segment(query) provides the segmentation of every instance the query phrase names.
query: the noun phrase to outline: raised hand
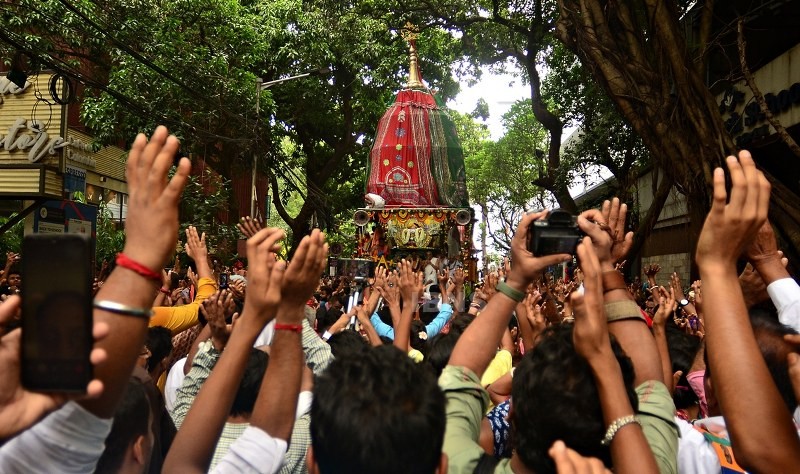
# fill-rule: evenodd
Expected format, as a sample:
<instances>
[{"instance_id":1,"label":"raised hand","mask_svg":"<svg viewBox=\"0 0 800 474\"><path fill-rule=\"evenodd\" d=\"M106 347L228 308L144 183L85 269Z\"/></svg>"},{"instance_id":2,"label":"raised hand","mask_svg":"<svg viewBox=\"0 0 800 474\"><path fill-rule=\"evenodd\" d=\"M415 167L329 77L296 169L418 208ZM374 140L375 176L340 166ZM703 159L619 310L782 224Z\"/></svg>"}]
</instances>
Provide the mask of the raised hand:
<instances>
[{"instance_id":1,"label":"raised hand","mask_svg":"<svg viewBox=\"0 0 800 474\"><path fill-rule=\"evenodd\" d=\"M542 301L542 295L537 291L528 293L523 303L526 309L526 317L530 324L534 337L542 332L546 327L546 319L545 319L542 311L543 305L538 304Z\"/></svg>"},{"instance_id":2,"label":"raised hand","mask_svg":"<svg viewBox=\"0 0 800 474\"><path fill-rule=\"evenodd\" d=\"M187 241L186 240L185 251L189 257L196 261L203 259L207 259L208 251L207 252L206 235L204 231L200 236L197 230L194 226L188 226L185 232Z\"/></svg>"},{"instance_id":3,"label":"raised hand","mask_svg":"<svg viewBox=\"0 0 800 474\"><path fill-rule=\"evenodd\" d=\"M439 287L441 292L447 292L447 288L449 279L449 273L448 269L444 268L437 272L437 278Z\"/></svg>"},{"instance_id":4,"label":"raised hand","mask_svg":"<svg viewBox=\"0 0 800 474\"><path fill-rule=\"evenodd\" d=\"M679 301L685 297L680 277L677 272L673 272L670 279L670 285L673 290L678 301Z\"/></svg>"},{"instance_id":5,"label":"raised hand","mask_svg":"<svg viewBox=\"0 0 800 474\"><path fill-rule=\"evenodd\" d=\"M453 283L456 287L463 286L465 280L465 276L463 268L459 267L458 266L453 273Z\"/></svg>"},{"instance_id":6,"label":"raised hand","mask_svg":"<svg viewBox=\"0 0 800 474\"><path fill-rule=\"evenodd\" d=\"M745 250L747 259L756 266L770 260L780 261L782 256L777 247L777 241L772 227L769 221L765 221L758 231L755 237Z\"/></svg>"},{"instance_id":7,"label":"raised hand","mask_svg":"<svg viewBox=\"0 0 800 474\"><path fill-rule=\"evenodd\" d=\"M546 218L548 211L526 214L521 220L512 239L511 246L511 267L508 273L506 284L520 291L524 291L531 282L537 277L549 266L564 262L572 258L570 254L559 254L543 256L534 256L527 248L528 229L534 221Z\"/></svg>"},{"instance_id":8,"label":"raised hand","mask_svg":"<svg viewBox=\"0 0 800 474\"><path fill-rule=\"evenodd\" d=\"M749 152L741 151L738 158L729 155L726 162L732 185L729 203L725 183L725 174L721 168L715 168L713 182L714 186L712 207L706 219L697 244L696 260L699 266L717 265L729 268L734 266L737 259L752 241L767 219L771 186L763 174L757 169Z\"/></svg>"},{"instance_id":9,"label":"raised hand","mask_svg":"<svg viewBox=\"0 0 800 474\"><path fill-rule=\"evenodd\" d=\"M249 266L248 290L246 296L241 321L243 325L251 323L256 332L260 332L264 325L275 317L278 305L281 301L281 287L286 267L285 262L276 262L275 252L280 249L278 242L285 237L284 231L277 228L267 228L258 232L247 241L247 255Z\"/></svg>"},{"instance_id":10,"label":"raised hand","mask_svg":"<svg viewBox=\"0 0 800 474\"><path fill-rule=\"evenodd\" d=\"M21 258L19 254L10 251L6 253L6 266L9 267L15 263L19 262Z\"/></svg>"},{"instance_id":11,"label":"raised hand","mask_svg":"<svg viewBox=\"0 0 800 474\"><path fill-rule=\"evenodd\" d=\"M302 308L314 292L327 262L328 245L325 241L325 235L316 228L310 235L303 238L287 268L281 293L282 300L281 304L290 307ZM299 317L303 318L303 311L298 311Z\"/></svg>"},{"instance_id":12,"label":"raised hand","mask_svg":"<svg viewBox=\"0 0 800 474\"><path fill-rule=\"evenodd\" d=\"M15 329L0 338L0 372L3 376L0 386L0 441L5 440L26 429L34 424L48 413L56 409L71 399L87 399L99 397L103 391L103 383L95 378L87 386L85 395L71 394L31 392L22 387L20 380L20 350L21 329ZM19 310L20 296L12 295L0 305L0 327L11 321ZM104 322L95 322L93 329L93 335L96 342L101 340L109 334L109 326ZM107 354L104 349L94 347L90 356L91 363L96 366L106 360Z\"/></svg>"},{"instance_id":13,"label":"raised hand","mask_svg":"<svg viewBox=\"0 0 800 474\"><path fill-rule=\"evenodd\" d=\"M229 285L228 289L232 294L234 298L241 299L245 297L246 289L246 282L243 280L238 279L229 281Z\"/></svg>"},{"instance_id":14,"label":"raised hand","mask_svg":"<svg viewBox=\"0 0 800 474\"><path fill-rule=\"evenodd\" d=\"M187 277L195 288L198 288L198 276L191 268L187 268Z\"/></svg>"},{"instance_id":15,"label":"raised hand","mask_svg":"<svg viewBox=\"0 0 800 474\"><path fill-rule=\"evenodd\" d=\"M633 240L633 232L625 233L627 206L616 197L612 200L604 202L601 210L594 209L585 211L578 216L578 224L582 231L590 236L599 260L604 271L609 271L614 269L616 263L622 261L632 246Z\"/></svg>"},{"instance_id":16,"label":"raised hand","mask_svg":"<svg viewBox=\"0 0 800 474\"><path fill-rule=\"evenodd\" d=\"M231 292L226 290L222 290L214 293L200 305L200 310L203 314L208 322L211 334L212 343L217 351L222 351L227 343L231 333L232 325L227 323L228 318L232 319L236 317L235 310L235 306Z\"/></svg>"},{"instance_id":17,"label":"raised hand","mask_svg":"<svg viewBox=\"0 0 800 474\"><path fill-rule=\"evenodd\" d=\"M397 272L395 271L389 273L386 280L386 284L383 286L377 287L387 306L399 308L400 300L400 288L399 288Z\"/></svg>"},{"instance_id":18,"label":"raised hand","mask_svg":"<svg viewBox=\"0 0 800 474\"><path fill-rule=\"evenodd\" d=\"M661 270L661 269L660 265L656 264L651 264L646 267L644 271L645 275L649 278L655 278L655 277Z\"/></svg>"},{"instance_id":19,"label":"raised hand","mask_svg":"<svg viewBox=\"0 0 800 474\"><path fill-rule=\"evenodd\" d=\"M423 284L422 283L423 276L421 272L415 273L410 262L404 259L400 263L400 268L398 273L400 290L401 295L404 305L415 305L422 295Z\"/></svg>"},{"instance_id":20,"label":"raised hand","mask_svg":"<svg viewBox=\"0 0 800 474\"><path fill-rule=\"evenodd\" d=\"M241 222L237 224L238 230L248 239L255 235L259 231L263 228L262 221L259 219L254 219L249 216L241 217Z\"/></svg>"},{"instance_id":21,"label":"raised hand","mask_svg":"<svg viewBox=\"0 0 800 474\"><path fill-rule=\"evenodd\" d=\"M674 288L670 288L669 291L662 287L655 287L657 288L653 293L654 298L658 298L659 306L653 317L653 324L664 327L669 316L672 315L677 308L677 297Z\"/></svg>"},{"instance_id":22,"label":"raised hand","mask_svg":"<svg viewBox=\"0 0 800 474\"><path fill-rule=\"evenodd\" d=\"M125 230L126 236L124 252L128 257L152 270L161 269L176 247L179 221L178 216L178 203L180 195L186 184L190 170L190 162L186 159L181 160L173 177L169 180L165 179L179 146L179 141L173 136L169 136L166 128L159 125L148 142L144 134L139 134L133 143L126 164L126 176L129 192L128 199L129 203Z\"/></svg>"},{"instance_id":23,"label":"raised hand","mask_svg":"<svg viewBox=\"0 0 800 474\"><path fill-rule=\"evenodd\" d=\"M388 272L387 268L383 266L380 266L376 268L375 272L374 285L372 285L376 288L384 287L387 283L387 276Z\"/></svg>"},{"instance_id":24,"label":"raised hand","mask_svg":"<svg viewBox=\"0 0 800 474\"><path fill-rule=\"evenodd\" d=\"M574 307L575 322L573 337L576 352L588 361L599 355L610 353L611 349L607 323L603 307L603 296L602 269L590 237L585 237L582 243L578 245L577 253L580 266L584 273L584 295L577 292L572 294L571 300Z\"/></svg>"},{"instance_id":25,"label":"raised hand","mask_svg":"<svg viewBox=\"0 0 800 474\"><path fill-rule=\"evenodd\" d=\"M489 302L494 296L497 292L496 287L498 283L498 277L495 273L490 273L486 278L482 289L481 290L483 297L484 301Z\"/></svg>"},{"instance_id":26,"label":"raised hand","mask_svg":"<svg viewBox=\"0 0 800 474\"><path fill-rule=\"evenodd\" d=\"M769 299L765 283L751 263L747 263L738 278L747 307L750 308L755 305Z\"/></svg>"}]
</instances>

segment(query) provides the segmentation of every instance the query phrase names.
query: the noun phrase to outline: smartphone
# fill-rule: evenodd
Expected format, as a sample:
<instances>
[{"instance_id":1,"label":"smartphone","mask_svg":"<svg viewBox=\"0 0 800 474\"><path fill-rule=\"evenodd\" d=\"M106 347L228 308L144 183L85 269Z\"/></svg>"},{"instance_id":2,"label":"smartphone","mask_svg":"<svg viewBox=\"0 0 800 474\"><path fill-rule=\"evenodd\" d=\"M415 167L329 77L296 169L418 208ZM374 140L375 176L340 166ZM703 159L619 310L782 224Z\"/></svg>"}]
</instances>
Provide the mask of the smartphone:
<instances>
[{"instance_id":1,"label":"smartphone","mask_svg":"<svg viewBox=\"0 0 800 474\"><path fill-rule=\"evenodd\" d=\"M25 237L23 243L22 275L23 279L22 298L21 380L24 387L34 391L84 393L92 377L90 354L93 346L92 325L92 280L90 242L87 236L80 234L33 234Z\"/></svg>"},{"instance_id":2,"label":"smartphone","mask_svg":"<svg viewBox=\"0 0 800 474\"><path fill-rule=\"evenodd\" d=\"M219 277L219 288L222 289L227 289L229 286L229 275L225 273L221 273Z\"/></svg>"}]
</instances>

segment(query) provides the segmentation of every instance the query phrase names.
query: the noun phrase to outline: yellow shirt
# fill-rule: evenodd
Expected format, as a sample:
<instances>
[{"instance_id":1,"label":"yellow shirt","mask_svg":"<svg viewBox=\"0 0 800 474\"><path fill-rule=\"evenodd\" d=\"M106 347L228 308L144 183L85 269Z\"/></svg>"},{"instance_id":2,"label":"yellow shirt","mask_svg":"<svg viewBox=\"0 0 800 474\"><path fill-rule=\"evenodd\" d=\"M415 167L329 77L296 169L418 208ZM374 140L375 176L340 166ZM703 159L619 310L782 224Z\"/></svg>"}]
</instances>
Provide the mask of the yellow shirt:
<instances>
[{"instance_id":1,"label":"yellow shirt","mask_svg":"<svg viewBox=\"0 0 800 474\"><path fill-rule=\"evenodd\" d=\"M217 290L217 284L212 278L200 278L198 282L198 288L196 296L193 302L187 305L171 307L153 307L154 314L149 323L149 327L158 326L162 326L167 328L171 331L173 336L197 324L200 304Z\"/></svg>"},{"instance_id":2,"label":"yellow shirt","mask_svg":"<svg viewBox=\"0 0 800 474\"><path fill-rule=\"evenodd\" d=\"M493 360L492 360L481 378L481 386L486 387L510 371L513 365L512 354L506 350L499 350Z\"/></svg>"}]
</instances>

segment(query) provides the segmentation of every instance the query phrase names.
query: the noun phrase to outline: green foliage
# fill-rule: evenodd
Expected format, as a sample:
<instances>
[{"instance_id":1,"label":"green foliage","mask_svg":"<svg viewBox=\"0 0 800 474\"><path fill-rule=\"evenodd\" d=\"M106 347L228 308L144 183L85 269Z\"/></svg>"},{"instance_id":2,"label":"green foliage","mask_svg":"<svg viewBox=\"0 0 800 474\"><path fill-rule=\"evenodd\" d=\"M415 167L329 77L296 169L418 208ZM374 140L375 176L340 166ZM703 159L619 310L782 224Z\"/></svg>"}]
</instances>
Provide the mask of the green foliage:
<instances>
[{"instance_id":1,"label":"green foliage","mask_svg":"<svg viewBox=\"0 0 800 474\"><path fill-rule=\"evenodd\" d=\"M205 233L210 254L215 254L225 261L231 257L236 250L236 245L239 235L236 225L223 223L221 217L228 207L230 191L230 181L207 170L200 176L190 176L186 187L181 197L180 206L180 227L179 242L185 242L185 230L190 225L196 227L200 233Z\"/></svg>"},{"instance_id":2,"label":"green foliage","mask_svg":"<svg viewBox=\"0 0 800 474\"><path fill-rule=\"evenodd\" d=\"M96 233L95 256L98 263L105 261L112 262L117 254L122 251L125 243L125 235L124 230L120 228L111 211L108 207L107 203L101 201L98 209L96 229Z\"/></svg>"},{"instance_id":3,"label":"green foliage","mask_svg":"<svg viewBox=\"0 0 800 474\"><path fill-rule=\"evenodd\" d=\"M65 8L60 0L22 0L0 8L2 23L23 48L39 52L53 63L83 61L81 77L89 87L81 98L80 116L97 140L106 143L119 140L130 141L138 131L149 131L162 122L181 139L183 151L204 155L211 167L228 179L247 171L254 153L269 172L302 200L302 206L294 216L279 206L276 210L294 231L303 233L312 214L322 215L326 223L358 199L359 187L377 122L394 93L404 85L408 65L407 46L397 30L405 20L387 15L389 2L368 0L345 3L329 1L307 2L300 0L167 0L111 0L100 5L93 1L72 2L80 15ZM460 42L444 29L434 28L423 30L418 42L422 69L426 82L446 100L454 95L458 87L451 74L451 66L461 55ZM325 66L331 67L331 74L281 83L261 93L259 125L256 129L256 77L269 81ZM279 149L283 140L292 141L294 152L286 156ZM242 211L229 202L229 209L235 218ZM6 48L3 55L9 57L14 48Z\"/></svg>"},{"instance_id":4,"label":"green foliage","mask_svg":"<svg viewBox=\"0 0 800 474\"><path fill-rule=\"evenodd\" d=\"M21 253L24 228L24 218L0 236L0 257L5 264L5 256L7 252ZM9 218L0 216L0 226L5 224L11 219Z\"/></svg>"},{"instance_id":5,"label":"green foliage","mask_svg":"<svg viewBox=\"0 0 800 474\"><path fill-rule=\"evenodd\" d=\"M549 73L543 82L542 93L545 99L558 104L566 126L579 126L580 139L570 141L562 150L562 164L565 172L560 178L571 182L579 176L586 180L588 174L601 165L612 172L618 181L630 180L640 167L648 163L649 157L641 140L617 111L609 98L574 54L560 43L553 48L552 52L547 58ZM628 193L631 189L621 189L617 192ZM624 186L630 186L633 182L628 182Z\"/></svg>"},{"instance_id":6,"label":"green foliage","mask_svg":"<svg viewBox=\"0 0 800 474\"><path fill-rule=\"evenodd\" d=\"M489 213L481 224L481 231L488 234L496 248L508 249L512 232L525 209L532 207L538 198L541 202L543 191L532 183L538 176L542 162L536 151L542 148L546 136L540 124L534 120L526 101L519 101L503 118L507 134L496 142L491 141L486 127L467 114L451 113L464 149L468 190L471 200Z\"/></svg>"}]
</instances>

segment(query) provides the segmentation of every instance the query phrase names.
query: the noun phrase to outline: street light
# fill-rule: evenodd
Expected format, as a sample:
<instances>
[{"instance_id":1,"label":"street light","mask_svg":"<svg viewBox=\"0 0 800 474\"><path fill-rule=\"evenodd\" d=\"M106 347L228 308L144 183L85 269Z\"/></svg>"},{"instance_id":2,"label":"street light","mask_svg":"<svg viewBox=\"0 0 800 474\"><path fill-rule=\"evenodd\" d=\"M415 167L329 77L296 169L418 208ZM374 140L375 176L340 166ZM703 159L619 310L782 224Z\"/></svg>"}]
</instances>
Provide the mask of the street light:
<instances>
[{"instance_id":1,"label":"street light","mask_svg":"<svg viewBox=\"0 0 800 474\"><path fill-rule=\"evenodd\" d=\"M265 90L274 85L293 80L308 77L314 75L324 76L330 74L331 70L329 67L321 67L321 68L310 70L303 73L288 77L264 82L262 78L256 78L256 93L257 97L256 104L256 128L255 126L256 139L258 136L258 130L260 107L260 101L261 91ZM257 149L253 156L251 190L251 203L250 216L255 218L256 192Z\"/></svg>"}]
</instances>

